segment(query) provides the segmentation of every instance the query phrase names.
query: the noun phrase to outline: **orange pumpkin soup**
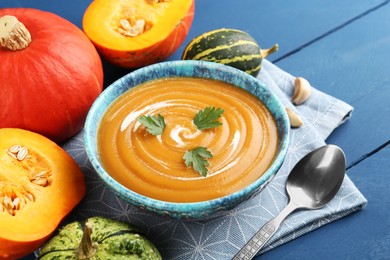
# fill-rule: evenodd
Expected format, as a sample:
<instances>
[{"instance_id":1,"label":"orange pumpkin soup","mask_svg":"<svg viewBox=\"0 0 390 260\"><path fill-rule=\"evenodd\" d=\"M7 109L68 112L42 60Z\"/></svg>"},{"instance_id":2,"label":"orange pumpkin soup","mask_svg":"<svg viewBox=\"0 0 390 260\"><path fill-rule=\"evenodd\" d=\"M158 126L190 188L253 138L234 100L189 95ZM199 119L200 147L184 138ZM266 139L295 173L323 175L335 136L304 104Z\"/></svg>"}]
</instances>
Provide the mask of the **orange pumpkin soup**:
<instances>
[{"instance_id":1,"label":"orange pumpkin soup","mask_svg":"<svg viewBox=\"0 0 390 260\"><path fill-rule=\"evenodd\" d=\"M156 199L173 202L197 202L225 196L241 189L258 179L267 169L272 162L277 149L278 137L276 125L272 115L258 98L243 89L221 81L199 78L171 78L147 82L131 89L112 103L104 115L98 130L98 143L99 155L106 171L121 184L138 193ZM200 146L205 147L214 155L208 161L208 176L202 176L191 167L186 167L183 158L185 152ZM210 129L199 131L193 122L195 115L207 107L221 108L225 111L218 120L223 125ZM156 136L147 132L145 127L137 121L141 115L164 116L166 126L162 134Z\"/></svg>"}]
</instances>

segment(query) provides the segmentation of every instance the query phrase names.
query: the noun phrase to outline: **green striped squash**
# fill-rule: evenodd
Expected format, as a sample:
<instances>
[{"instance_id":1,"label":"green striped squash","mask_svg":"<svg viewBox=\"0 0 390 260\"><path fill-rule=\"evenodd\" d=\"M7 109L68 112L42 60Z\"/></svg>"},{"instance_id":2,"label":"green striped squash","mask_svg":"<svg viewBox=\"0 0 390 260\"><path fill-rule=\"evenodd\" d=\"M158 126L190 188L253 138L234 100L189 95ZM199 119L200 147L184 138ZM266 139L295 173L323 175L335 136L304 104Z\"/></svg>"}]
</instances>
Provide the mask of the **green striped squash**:
<instances>
[{"instance_id":1,"label":"green striped squash","mask_svg":"<svg viewBox=\"0 0 390 260\"><path fill-rule=\"evenodd\" d=\"M257 42L247 33L243 31L235 29L222 28L207 32L191 40L184 50L182 57L183 60L201 60L219 63L234 67L243 71L255 77L259 74L262 64L262 60L272 53L278 50L278 45L276 44L269 49L261 50Z\"/></svg>"}]
</instances>

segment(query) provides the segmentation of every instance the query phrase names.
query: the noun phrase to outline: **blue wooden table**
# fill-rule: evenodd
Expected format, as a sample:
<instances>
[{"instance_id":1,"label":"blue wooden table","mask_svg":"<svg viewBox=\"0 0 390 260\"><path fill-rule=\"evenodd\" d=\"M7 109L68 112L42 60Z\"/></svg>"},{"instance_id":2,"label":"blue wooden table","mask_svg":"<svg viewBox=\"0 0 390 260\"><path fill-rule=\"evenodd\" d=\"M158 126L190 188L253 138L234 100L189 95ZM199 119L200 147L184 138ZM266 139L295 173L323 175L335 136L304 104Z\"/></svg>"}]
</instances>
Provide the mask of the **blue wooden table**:
<instances>
[{"instance_id":1,"label":"blue wooden table","mask_svg":"<svg viewBox=\"0 0 390 260\"><path fill-rule=\"evenodd\" d=\"M257 259L390 259L390 253L390 83L390 1L377 0L365 1L346 0L342 1L331 1L319 0L305 1L213 0L196 0L196 12L192 27L184 44L169 60L179 59L185 45L192 38L208 30L224 27L240 29L248 32L264 47L269 47L276 43L281 47L278 52L269 57L270 61L291 74L307 78L314 87L352 105L355 109L352 118L345 124L334 131L326 141L342 147L347 157L347 173L357 187L369 201L366 208L314 231L257 257ZM0 7L32 7L56 13L80 27L83 13L91 1L83 0L54 1L50 0L1 0ZM105 63L105 86L130 71L116 68Z\"/></svg>"}]
</instances>

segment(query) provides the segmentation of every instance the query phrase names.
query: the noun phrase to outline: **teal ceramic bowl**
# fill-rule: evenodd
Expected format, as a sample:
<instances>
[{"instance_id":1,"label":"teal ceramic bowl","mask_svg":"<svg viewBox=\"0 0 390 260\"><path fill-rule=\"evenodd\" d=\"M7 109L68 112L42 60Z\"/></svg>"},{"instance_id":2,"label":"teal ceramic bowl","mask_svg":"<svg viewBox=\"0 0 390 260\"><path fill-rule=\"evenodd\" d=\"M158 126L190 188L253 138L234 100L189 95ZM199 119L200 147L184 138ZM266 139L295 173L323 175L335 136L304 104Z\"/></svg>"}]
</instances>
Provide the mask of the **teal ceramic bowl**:
<instances>
[{"instance_id":1,"label":"teal ceramic bowl","mask_svg":"<svg viewBox=\"0 0 390 260\"><path fill-rule=\"evenodd\" d=\"M84 140L87 155L97 173L110 189L125 201L135 206L158 214L180 219L195 219L215 217L225 213L244 201L259 193L278 171L284 161L288 146L290 126L284 107L276 96L261 82L252 76L234 68L212 62L194 61L170 61L156 64L136 70L121 78L105 89L92 106L86 119ZM175 203L158 200L141 195L125 187L112 178L102 165L99 157L97 143L97 134L100 121L106 110L118 97L131 88L147 81L171 77L194 77L209 78L224 81L245 89L255 95L268 107L276 121L279 137L277 152L272 164L266 172L257 180L241 190L226 196L207 201L187 203Z\"/></svg>"}]
</instances>

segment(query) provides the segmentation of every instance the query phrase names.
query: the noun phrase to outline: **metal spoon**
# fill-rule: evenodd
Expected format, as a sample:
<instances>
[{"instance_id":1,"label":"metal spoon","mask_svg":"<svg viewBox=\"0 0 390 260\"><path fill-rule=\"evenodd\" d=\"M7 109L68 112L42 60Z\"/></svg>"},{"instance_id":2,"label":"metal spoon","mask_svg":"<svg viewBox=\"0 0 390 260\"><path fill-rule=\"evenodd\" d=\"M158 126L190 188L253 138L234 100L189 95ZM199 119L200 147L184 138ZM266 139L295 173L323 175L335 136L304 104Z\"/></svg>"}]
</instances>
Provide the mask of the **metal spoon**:
<instances>
[{"instance_id":1,"label":"metal spoon","mask_svg":"<svg viewBox=\"0 0 390 260\"><path fill-rule=\"evenodd\" d=\"M295 210L303 208L310 209L316 209L320 208L333 199L340 187L344 178L346 165L345 156L342 150L336 146L332 145L325 145L311 152L304 157L295 165L287 179L286 186L286 190L290 199L288 205L273 219L264 225L247 243L235 256L232 260L252 259L255 255L274 234L277 230L284 219Z\"/></svg>"}]
</instances>

